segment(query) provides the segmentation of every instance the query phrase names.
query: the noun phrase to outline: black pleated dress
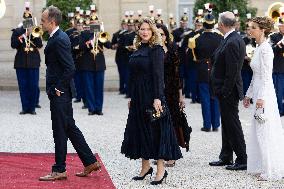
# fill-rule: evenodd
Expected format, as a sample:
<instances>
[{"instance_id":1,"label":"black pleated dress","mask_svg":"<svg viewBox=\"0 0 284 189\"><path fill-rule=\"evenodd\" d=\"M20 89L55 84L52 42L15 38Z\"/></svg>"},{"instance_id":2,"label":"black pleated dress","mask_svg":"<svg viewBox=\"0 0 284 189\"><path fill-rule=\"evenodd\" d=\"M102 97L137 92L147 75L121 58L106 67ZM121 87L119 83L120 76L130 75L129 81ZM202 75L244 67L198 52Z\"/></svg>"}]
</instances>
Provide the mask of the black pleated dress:
<instances>
[{"instance_id":1,"label":"black pleated dress","mask_svg":"<svg viewBox=\"0 0 284 189\"><path fill-rule=\"evenodd\" d=\"M168 111L164 94L164 52L161 46L157 46L151 47L147 44L143 44L131 55L129 63L130 67L129 89L131 101L128 117L121 149L122 154L131 159L136 159L143 158L147 160L152 159L176 160L181 158L182 156L179 146L178 146L171 120L170 113L169 113L164 117L154 122L150 122L146 119L145 114L146 109L153 106L154 99L161 99L162 104L166 105L167 113Z\"/></svg>"}]
</instances>

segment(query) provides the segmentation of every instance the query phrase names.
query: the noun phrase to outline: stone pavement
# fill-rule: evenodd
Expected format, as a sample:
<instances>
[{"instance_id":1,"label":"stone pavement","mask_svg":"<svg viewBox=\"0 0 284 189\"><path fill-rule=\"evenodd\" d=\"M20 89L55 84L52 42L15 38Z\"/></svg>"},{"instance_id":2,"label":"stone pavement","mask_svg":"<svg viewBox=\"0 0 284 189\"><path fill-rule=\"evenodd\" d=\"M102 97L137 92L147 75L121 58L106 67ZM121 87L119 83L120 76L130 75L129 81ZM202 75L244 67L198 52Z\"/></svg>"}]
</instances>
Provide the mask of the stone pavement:
<instances>
[{"instance_id":1,"label":"stone pavement","mask_svg":"<svg viewBox=\"0 0 284 189\"><path fill-rule=\"evenodd\" d=\"M127 105L127 100L115 92L105 92L104 116L88 116L86 110L81 109L82 104L73 104L74 115L77 125L83 133L92 150L100 155L116 187L120 189L149 188L172 189L188 189L195 188L200 189L207 188L230 189L247 188L252 189L256 188L267 189L267 188L276 189L284 188L284 181L272 182L259 182L254 177L247 175L245 171L228 171L221 167L210 167L207 162L217 159L221 145L221 132L213 132L207 133L201 132L202 122L201 110L199 104L191 104L186 99L186 112L188 116L188 120L193 129L189 152L182 150L184 158L177 161L176 166L172 168L167 168L169 173L167 181L160 186L149 186L150 178L148 177L143 181L134 182L130 179L139 173L140 160L131 161L120 154L120 149L126 122L128 112ZM41 109L37 109L37 115L19 115L20 107L19 95L17 91L0 91L0 152L26 152L43 153L54 152L54 145L52 135L49 105L49 101L43 91L41 94L40 101ZM249 117L250 111L240 107L240 116L246 139L249 126ZM72 145L68 142L68 152L74 152Z\"/></svg>"}]
</instances>

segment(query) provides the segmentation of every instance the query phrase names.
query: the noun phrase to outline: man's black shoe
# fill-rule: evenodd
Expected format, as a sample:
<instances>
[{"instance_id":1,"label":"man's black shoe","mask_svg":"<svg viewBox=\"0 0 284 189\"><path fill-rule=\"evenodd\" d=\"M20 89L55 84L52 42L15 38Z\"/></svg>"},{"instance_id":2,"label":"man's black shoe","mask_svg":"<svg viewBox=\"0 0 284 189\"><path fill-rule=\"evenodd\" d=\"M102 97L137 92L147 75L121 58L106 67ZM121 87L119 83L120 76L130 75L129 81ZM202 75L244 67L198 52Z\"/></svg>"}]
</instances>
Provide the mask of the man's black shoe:
<instances>
[{"instance_id":1,"label":"man's black shoe","mask_svg":"<svg viewBox=\"0 0 284 189\"><path fill-rule=\"evenodd\" d=\"M77 99L72 102L77 103L81 102L81 100L79 99Z\"/></svg>"},{"instance_id":2,"label":"man's black shoe","mask_svg":"<svg viewBox=\"0 0 284 189\"><path fill-rule=\"evenodd\" d=\"M206 132L210 132L211 129L210 128L206 128L202 127L201 130L202 131Z\"/></svg>"},{"instance_id":3,"label":"man's black shoe","mask_svg":"<svg viewBox=\"0 0 284 189\"><path fill-rule=\"evenodd\" d=\"M42 107L38 104L34 107L36 108L40 108Z\"/></svg>"},{"instance_id":4,"label":"man's black shoe","mask_svg":"<svg viewBox=\"0 0 284 189\"><path fill-rule=\"evenodd\" d=\"M97 115L103 115L103 112L101 111L95 111L94 113Z\"/></svg>"},{"instance_id":5,"label":"man's black shoe","mask_svg":"<svg viewBox=\"0 0 284 189\"><path fill-rule=\"evenodd\" d=\"M213 132L218 132L218 128L213 128L213 130L212 128Z\"/></svg>"},{"instance_id":6,"label":"man's black shoe","mask_svg":"<svg viewBox=\"0 0 284 189\"><path fill-rule=\"evenodd\" d=\"M247 170L247 164L243 164L235 163L233 165L229 165L225 168L228 170Z\"/></svg>"},{"instance_id":7,"label":"man's black shoe","mask_svg":"<svg viewBox=\"0 0 284 189\"><path fill-rule=\"evenodd\" d=\"M28 113L29 112L23 111L22 111L18 114L23 115Z\"/></svg>"},{"instance_id":8,"label":"man's black shoe","mask_svg":"<svg viewBox=\"0 0 284 189\"><path fill-rule=\"evenodd\" d=\"M93 111L94 112L89 112L88 115L93 115L97 114Z\"/></svg>"},{"instance_id":9,"label":"man's black shoe","mask_svg":"<svg viewBox=\"0 0 284 189\"><path fill-rule=\"evenodd\" d=\"M229 165L233 165L233 162L231 161L226 161L221 160L217 161L214 161L209 163L210 166L222 166Z\"/></svg>"},{"instance_id":10,"label":"man's black shoe","mask_svg":"<svg viewBox=\"0 0 284 189\"><path fill-rule=\"evenodd\" d=\"M29 111L31 112L27 112L32 115L36 115L36 112L34 111Z\"/></svg>"}]
</instances>

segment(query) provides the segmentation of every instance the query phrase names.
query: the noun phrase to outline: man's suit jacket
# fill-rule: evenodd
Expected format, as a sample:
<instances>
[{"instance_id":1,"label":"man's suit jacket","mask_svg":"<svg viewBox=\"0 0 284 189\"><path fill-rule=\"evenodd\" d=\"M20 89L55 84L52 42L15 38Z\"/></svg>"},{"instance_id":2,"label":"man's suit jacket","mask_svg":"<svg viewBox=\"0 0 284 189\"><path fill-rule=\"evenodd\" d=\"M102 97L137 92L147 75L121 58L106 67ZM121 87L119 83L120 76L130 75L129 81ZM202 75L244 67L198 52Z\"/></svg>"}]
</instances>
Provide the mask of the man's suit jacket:
<instances>
[{"instance_id":1,"label":"man's suit jacket","mask_svg":"<svg viewBox=\"0 0 284 189\"><path fill-rule=\"evenodd\" d=\"M246 53L245 44L241 37L238 33L234 31L227 36L216 50L212 57L214 61L211 74L211 79L213 91L215 95L221 98L225 98L231 95L234 89L236 88L238 93L239 99L243 100L243 84L241 76L241 70L243 65L244 59Z\"/></svg>"},{"instance_id":2,"label":"man's suit jacket","mask_svg":"<svg viewBox=\"0 0 284 189\"><path fill-rule=\"evenodd\" d=\"M46 89L48 96L55 95L55 88L65 93L71 93L73 98L76 94L75 87L73 79L73 76L75 72L75 67L72 56L71 51L71 44L69 38L66 33L59 29L55 32L53 36L49 38L47 45L44 50L45 56L45 62L47 67L46 74Z\"/></svg>"}]
</instances>

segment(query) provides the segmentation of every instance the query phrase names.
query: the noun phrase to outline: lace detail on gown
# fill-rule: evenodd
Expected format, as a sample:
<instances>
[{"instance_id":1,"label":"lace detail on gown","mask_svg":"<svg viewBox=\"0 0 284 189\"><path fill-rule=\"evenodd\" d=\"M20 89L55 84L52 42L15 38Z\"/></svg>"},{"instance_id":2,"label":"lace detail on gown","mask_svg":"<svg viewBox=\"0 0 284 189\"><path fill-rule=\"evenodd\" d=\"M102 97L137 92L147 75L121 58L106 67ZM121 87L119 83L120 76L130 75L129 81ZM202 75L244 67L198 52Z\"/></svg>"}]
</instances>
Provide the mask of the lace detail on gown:
<instances>
[{"instance_id":1,"label":"lace detail on gown","mask_svg":"<svg viewBox=\"0 0 284 189\"><path fill-rule=\"evenodd\" d=\"M248 160L247 165L248 166L247 171L252 174L260 174L260 177L267 180L280 180L284 175L284 134L278 109L275 91L272 79L273 59L273 52L271 47L267 41L266 41L256 48L256 49L250 65L253 71L253 77L249 88L247 92L246 96L253 98L252 115L251 114L252 122L250 130L250 134L248 138L247 147ZM255 103L259 99L264 99L264 113L267 120L264 124L259 124L253 117L256 107Z\"/></svg>"}]
</instances>

